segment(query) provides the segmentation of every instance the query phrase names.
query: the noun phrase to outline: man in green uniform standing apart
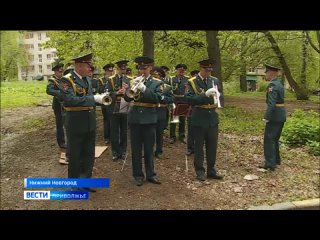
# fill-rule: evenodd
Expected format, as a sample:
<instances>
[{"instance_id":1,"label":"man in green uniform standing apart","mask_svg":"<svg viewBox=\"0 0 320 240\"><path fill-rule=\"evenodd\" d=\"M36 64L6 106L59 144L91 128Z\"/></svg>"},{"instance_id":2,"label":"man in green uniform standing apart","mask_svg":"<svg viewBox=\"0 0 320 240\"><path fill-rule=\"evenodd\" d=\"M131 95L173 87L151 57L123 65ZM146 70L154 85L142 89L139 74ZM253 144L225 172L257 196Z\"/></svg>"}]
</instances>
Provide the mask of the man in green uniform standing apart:
<instances>
[{"instance_id":1,"label":"man in green uniform standing apart","mask_svg":"<svg viewBox=\"0 0 320 240\"><path fill-rule=\"evenodd\" d=\"M154 163L153 150L155 141L155 137L157 118L157 113L156 109L160 100L163 99L160 88L161 82L162 81L154 80L150 74L153 66L154 60L146 56L136 57L135 61L138 65L140 76L132 81L135 91L131 97L126 90L125 99L127 102L134 100L133 106L129 112L128 118L131 134L132 167L133 171L133 176L137 186L142 186L145 176L142 170L142 149L144 149L144 158L147 182L148 181L155 184L159 184L161 183L156 176L154 169Z\"/></svg>"},{"instance_id":2,"label":"man in green uniform standing apart","mask_svg":"<svg viewBox=\"0 0 320 240\"><path fill-rule=\"evenodd\" d=\"M52 69L53 72L54 70L54 75L48 79L48 83L47 88L46 90L47 94L54 96L53 97L52 107L54 111L56 122L56 136L58 144L60 148L66 148L65 137L63 127L63 112L61 104L62 102L62 97L59 88L59 83L63 73L63 68L64 64L60 63L54 63L54 65Z\"/></svg>"},{"instance_id":3,"label":"man in green uniform standing apart","mask_svg":"<svg viewBox=\"0 0 320 240\"><path fill-rule=\"evenodd\" d=\"M68 171L68 178L91 178L94 163L95 151L96 120L94 95L92 93L92 84L88 77L92 69L92 53L72 59L75 61L75 69L61 78L60 87L61 93L63 97L63 104L66 115L65 123L67 130L69 160ZM95 192L95 190L90 188L84 188L86 191Z\"/></svg>"},{"instance_id":4,"label":"man in green uniform standing apart","mask_svg":"<svg viewBox=\"0 0 320 240\"><path fill-rule=\"evenodd\" d=\"M281 161L279 151L279 140L284 124L286 120L286 110L284 106L284 88L278 76L280 69L277 67L266 64L265 66L266 68L266 81L270 81L270 82L267 88L266 101L267 105L267 109L264 116L265 127L264 138L264 150L265 164L259 167L273 171L275 170L276 166L281 164Z\"/></svg>"},{"instance_id":5,"label":"man in green uniform standing apart","mask_svg":"<svg viewBox=\"0 0 320 240\"><path fill-rule=\"evenodd\" d=\"M215 167L217 146L218 142L218 127L219 121L218 114L215 110L217 107L217 103L212 94L215 86L219 86L219 80L216 78L211 76L211 72L213 68L214 61L210 59L199 61L200 67L200 71L196 76L189 79L185 96L189 104L192 104L191 125L192 131L197 134L194 134L195 149L194 156L194 165L197 177L196 178L201 181L206 181L205 170L203 166L204 158L204 153L203 149L205 143L206 149L207 173L207 178L217 179L219 180L223 178L223 177L217 174Z\"/></svg>"}]
</instances>

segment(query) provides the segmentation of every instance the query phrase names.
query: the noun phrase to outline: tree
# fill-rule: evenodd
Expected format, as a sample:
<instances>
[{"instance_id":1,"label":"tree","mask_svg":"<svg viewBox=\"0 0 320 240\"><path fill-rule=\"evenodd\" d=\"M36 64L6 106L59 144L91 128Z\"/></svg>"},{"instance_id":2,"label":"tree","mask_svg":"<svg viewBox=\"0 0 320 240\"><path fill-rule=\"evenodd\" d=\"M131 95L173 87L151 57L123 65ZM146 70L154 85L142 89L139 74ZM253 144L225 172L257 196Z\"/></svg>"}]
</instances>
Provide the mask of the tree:
<instances>
[{"instance_id":1,"label":"tree","mask_svg":"<svg viewBox=\"0 0 320 240\"><path fill-rule=\"evenodd\" d=\"M154 59L154 31L142 31L143 45L143 55L146 56L150 57L150 58Z\"/></svg>"},{"instance_id":2,"label":"tree","mask_svg":"<svg viewBox=\"0 0 320 240\"><path fill-rule=\"evenodd\" d=\"M307 92L302 89L297 83L294 79L291 72L286 60L275 39L271 33L270 31L264 31L264 33L271 45L271 47L276 55L280 63L287 80L290 85L293 89L296 95L298 101L299 100L308 100L308 96Z\"/></svg>"},{"instance_id":3,"label":"tree","mask_svg":"<svg viewBox=\"0 0 320 240\"><path fill-rule=\"evenodd\" d=\"M27 57L27 53L23 45L19 43L20 38L24 34L17 31L0 31L1 57L1 64L0 81L9 81L17 78L18 68L18 63L22 66L26 66L28 62Z\"/></svg>"}]
</instances>

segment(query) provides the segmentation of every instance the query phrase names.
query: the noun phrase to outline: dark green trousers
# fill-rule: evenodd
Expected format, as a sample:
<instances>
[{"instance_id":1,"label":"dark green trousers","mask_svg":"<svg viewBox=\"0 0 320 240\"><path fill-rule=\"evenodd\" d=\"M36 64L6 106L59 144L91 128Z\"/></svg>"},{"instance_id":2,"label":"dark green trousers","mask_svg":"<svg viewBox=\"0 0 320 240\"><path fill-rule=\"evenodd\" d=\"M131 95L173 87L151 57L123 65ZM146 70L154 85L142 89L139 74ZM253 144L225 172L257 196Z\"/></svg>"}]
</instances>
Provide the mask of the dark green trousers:
<instances>
[{"instance_id":1,"label":"dark green trousers","mask_svg":"<svg viewBox=\"0 0 320 240\"><path fill-rule=\"evenodd\" d=\"M92 172L94 163L95 153L96 124L95 116L95 111L70 112L66 112L66 119L67 137L68 141L67 146L67 151L69 156L68 173L68 178L89 178L92 176Z\"/></svg>"},{"instance_id":2,"label":"dark green trousers","mask_svg":"<svg viewBox=\"0 0 320 240\"><path fill-rule=\"evenodd\" d=\"M186 117L184 116L179 116L179 139L186 137L185 136L185 127ZM170 138L176 139L176 127L177 123L170 123Z\"/></svg>"},{"instance_id":3,"label":"dark green trousers","mask_svg":"<svg viewBox=\"0 0 320 240\"><path fill-rule=\"evenodd\" d=\"M111 114L109 109L108 111L108 107L104 106L101 106L102 113L103 117L104 135L104 141L109 140L110 140L110 134L111 136L110 132L111 132L110 124Z\"/></svg>"},{"instance_id":4,"label":"dark green trousers","mask_svg":"<svg viewBox=\"0 0 320 240\"><path fill-rule=\"evenodd\" d=\"M156 149L155 154L159 154L163 153L163 136L165 128L167 124L167 118L165 119L158 119L156 126Z\"/></svg>"},{"instance_id":5,"label":"dark green trousers","mask_svg":"<svg viewBox=\"0 0 320 240\"><path fill-rule=\"evenodd\" d=\"M279 141L284 124L284 122L268 122L265 127L264 138L264 150L265 162L265 166L268 167L274 168L278 164L280 164L281 160L279 152Z\"/></svg>"},{"instance_id":6,"label":"dark green trousers","mask_svg":"<svg viewBox=\"0 0 320 240\"><path fill-rule=\"evenodd\" d=\"M218 138L218 125L215 126L205 127L192 127L195 134L194 135L195 146L194 159L194 165L197 176L203 175L205 172L205 168L203 167L204 157L204 145L206 150L207 171L207 175L215 175L216 173L215 167L216 157Z\"/></svg>"},{"instance_id":7,"label":"dark green trousers","mask_svg":"<svg viewBox=\"0 0 320 240\"><path fill-rule=\"evenodd\" d=\"M121 156L126 153L127 149L127 131L128 127L127 122L127 114L118 113L115 113L111 114L111 120L110 124L111 130L111 140L112 154L116 156Z\"/></svg>"},{"instance_id":8,"label":"dark green trousers","mask_svg":"<svg viewBox=\"0 0 320 240\"><path fill-rule=\"evenodd\" d=\"M133 176L136 180L139 179L144 179L144 174L142 170L142 147L144 150L144 160L146 176L147 179L152 179L156 174L154 171L154 164L153 149L155 141L155 124L130 124L131 138L132 163Z\"/></svg>"},{"instance_id":9,"label":"dark green trousers","mask_svg":"<svg viewBox=\"0 0 320 240\"><path fill-rule=\"evenodd\" d=\"M61 103L56 103L53 107L54 112L55 116L56 126L56 137L58 145L61 146L66 143L65 140L64 128L63 123L63 117L62 108L60 104Z\"/></svg>"},{"instance_id":10,"label":"dark green trousers","mask_svg":"<svg viewBox=\"0 0 320 240\"><path fill-rule=\"evenodd\" d=\"M187 144L187 150L191 152L194 152L194 135L191 121L191 117L189 117L187 118L188 122L188 125L187 123L188 129Z\"/></svg>"}]
</instances>

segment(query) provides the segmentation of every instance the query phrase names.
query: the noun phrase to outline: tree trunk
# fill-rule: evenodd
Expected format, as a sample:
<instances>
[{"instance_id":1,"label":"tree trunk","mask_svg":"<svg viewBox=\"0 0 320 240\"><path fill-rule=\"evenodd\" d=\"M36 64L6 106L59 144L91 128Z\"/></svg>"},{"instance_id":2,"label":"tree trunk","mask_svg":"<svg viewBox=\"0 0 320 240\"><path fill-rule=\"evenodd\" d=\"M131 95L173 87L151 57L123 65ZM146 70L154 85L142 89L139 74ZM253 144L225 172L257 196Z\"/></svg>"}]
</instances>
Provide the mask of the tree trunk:
<instances>
[{"instance_id":1,"label":"tree trunk","mask_svg":"<svg viewBox=\"0 0 320 240\"><path fill-rule=\"evenodd\" d=\"M240 78L240 88L241 92L247 92L247 87L246 72L246 65L244 60L241 60Z\"/></svg>"},{"instance_id":2,"label":"tree trunk","mask_svg":"<svg viewBox=\"0 0 320 240\"><path fill-rule=\"evenodd\" d=\"M213 75L219 79L221 92L223 93L222 70L221 72L221 57L219 41L218 36L218 31L206 31L207 50L208 56L209 58L214 60L215 62L213 69ZM224 106L224 102L222 99L221 105Z\"/></svg>"},{"instance_id":3,"label":"tree trunk","mask_svg":"<svg viewBox=\"0 0 320 240\"><path fill-rule=\"evenodd\" d=\"M142 31L143 43L143 55L146 56L150 57L150 58L154 59L154 31Z\"/></svg>"},{"instance_id":4,"label":"tree trunk","mask_svg":"<svg viewBox=\"0 0 320 240\"><path fill-rule=\"evenodd\" d=\"M304 31L303 30L302 47L302 64L300 80L301 80L301 90L302 90L307 93L306 77L307 59L307 47L308 41L306 36L306 32Z\"/></svg>"},{"instance_id":5,"label":"tree trunk","mask_svg":"<svg viewBox=\"0 0 320 240\"><path fill-rule=\"evenodd\" d=\"M308 95L302 90L294 79L293 77L286 61L276 41L270 32L271 31L264 31L264 33L271 45L271 47L275 53L280 63L287 80L289 84L295 92L297 100L306 100L308 99Z\"/></svg>"}]
</instances>

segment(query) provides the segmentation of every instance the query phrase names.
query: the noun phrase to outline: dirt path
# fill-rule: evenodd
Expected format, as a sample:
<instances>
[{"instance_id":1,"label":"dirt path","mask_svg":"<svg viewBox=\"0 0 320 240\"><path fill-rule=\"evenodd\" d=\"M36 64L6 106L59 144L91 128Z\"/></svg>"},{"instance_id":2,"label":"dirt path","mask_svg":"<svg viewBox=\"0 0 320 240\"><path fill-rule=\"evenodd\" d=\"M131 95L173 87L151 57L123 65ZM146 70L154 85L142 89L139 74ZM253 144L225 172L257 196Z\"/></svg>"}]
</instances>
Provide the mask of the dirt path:
<instances>
[{"instance_id":1,"label":"dirt path","mask_svg":"<svg viewBox=\"0 0 320 240\"><path fill-rule=\"evenodd\" d=\"M243 209L252 205L304 199L318 197L319 158L309 156L303 149L290 149L282 148L284 162L277 171L269 173L258 172L256 168L263 160L262 149L262 136L236 136L225 134L220 134L218 151L217 166L218 172L226 176L223 181L211 180L205 183L196 182L192 162L193 156L188 159L189 172L185 172L185 145L178 142L173 145L169 144L168 139L164 139L165 158L155 162L156 171L162 182L161 186L147 183L140 187L134 186L132 175L130 151L125 169L121 172L122 162L112 162L110 148L97 159L94 168L94 177L106 177L111 179L110 189L98 189L98 193L90 194L90 201L23 201L23 179L29 177L67 177L67 166L58 164L59 150L57 146L54 131L54 117L51 107L31 107L1 112L1 209ZM245 100L237 98L227 98L226 104L244 107L253 107L260 111L264 109L264 100L253 101L252 99ZM103 145L102 126L102 118L101 111L97 111L97 145ZM41 128L37 130L22 128L33 119L37 119L40 124ZM253 181L247 181L242 178L247 174L256 174L260 179ZM316 108L317 104L310 103L305 107Z\"/></svg>"}]
</instances>

